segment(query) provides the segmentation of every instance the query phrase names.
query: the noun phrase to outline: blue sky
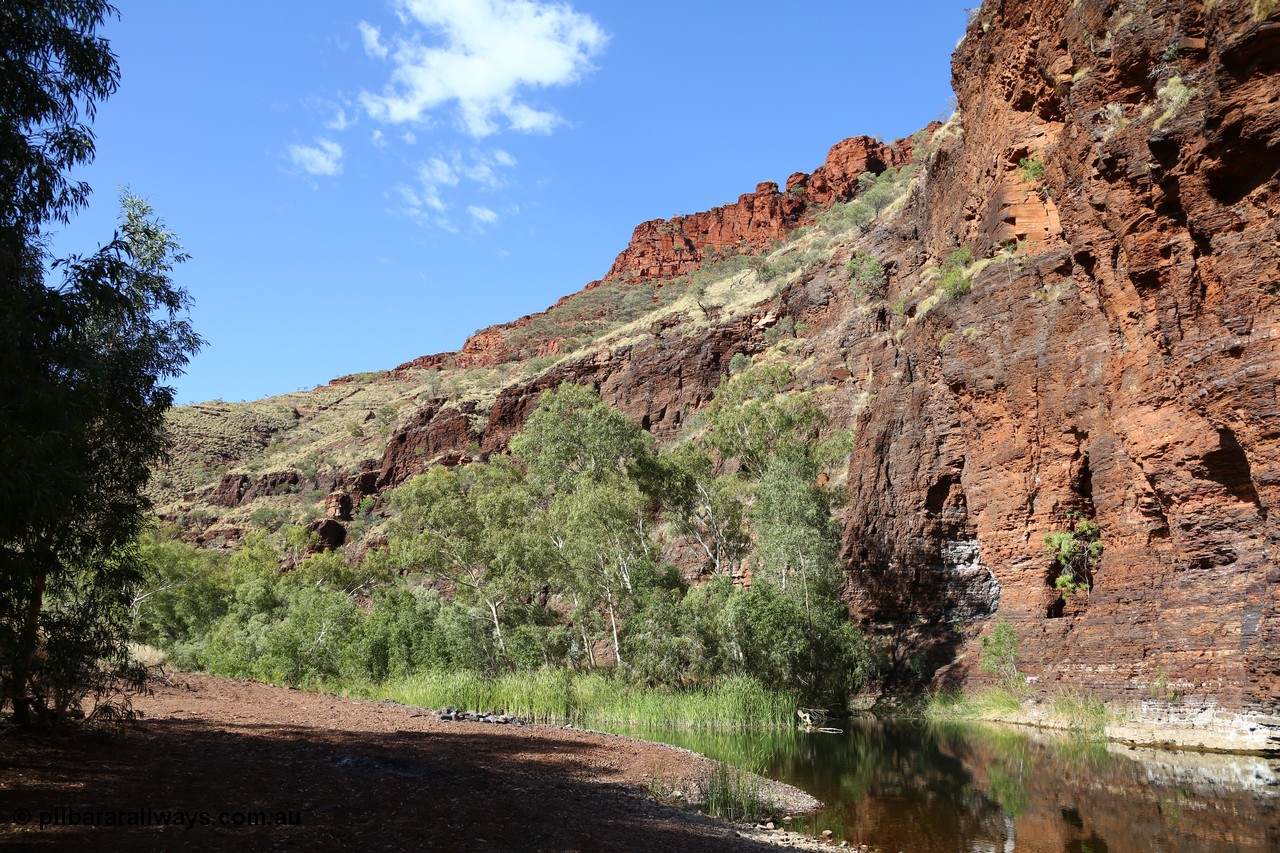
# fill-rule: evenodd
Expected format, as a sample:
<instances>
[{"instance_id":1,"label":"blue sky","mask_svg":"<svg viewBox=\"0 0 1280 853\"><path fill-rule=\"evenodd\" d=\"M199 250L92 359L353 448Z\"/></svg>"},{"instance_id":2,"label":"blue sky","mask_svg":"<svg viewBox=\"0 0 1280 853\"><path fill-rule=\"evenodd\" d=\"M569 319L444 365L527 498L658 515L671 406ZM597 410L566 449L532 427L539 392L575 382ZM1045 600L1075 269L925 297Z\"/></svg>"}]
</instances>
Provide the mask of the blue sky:
<instances>
[{"instance_id":1,"label":"blue sky","mask_svg":"<svg viewBox=\"0 0 1280 853\"><path fill-rule=\"evenodd\" d=\"M949 111L951 54L967 19L961 2L917 2L907 7L856 0L781 3L570 0L409 0L199 3L116 0L122 16L104 31L121 63L121 89L97 113L97 161L76 175L94 187L93 203L53 244L58 253L89 251L110 237L119 185L148 198L194 258L174 276L196 299L192 320L209 343L176 382L179 402L251 399L315 386L342 374L389 368L423 354L458 348L476 329L538 310L604 274L638 222L730 203L757 183L816 168L835 141L857 134L902 137Z\"/></svg>"}]
</instances>

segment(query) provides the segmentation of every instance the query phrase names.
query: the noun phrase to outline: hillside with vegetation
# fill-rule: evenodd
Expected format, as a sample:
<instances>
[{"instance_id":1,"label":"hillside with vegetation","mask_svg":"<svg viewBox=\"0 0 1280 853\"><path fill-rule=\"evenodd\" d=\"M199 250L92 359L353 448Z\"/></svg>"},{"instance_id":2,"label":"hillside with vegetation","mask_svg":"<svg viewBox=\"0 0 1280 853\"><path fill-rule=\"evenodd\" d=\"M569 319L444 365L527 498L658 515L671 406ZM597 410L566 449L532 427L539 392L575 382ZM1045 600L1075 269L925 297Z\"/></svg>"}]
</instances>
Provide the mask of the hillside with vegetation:
<instances>
[{"instance_id":1,"label":"hillside with vegetation","mask_svg":"<svg viewBox=\"0 0 1280 853\"><path fill-rule=\"evenodd\" d=\"M949 120L889 146L864 137L840 142L821 167L702 214L642 224L607 275L542 313L476 333L458 353L429 355L381 374L344 377L316 390L245 404L211 403L174 411L175 457L154 483L167 535L206 549L179 559L211 561L209 604L200 619L153 625L151 639L192 666L312 684L442 670L612 669L628 683L688 689L728 675L757 677L813 701L841 701L856 692L1003 680L1133 702L1167 694L1247 727L1271 718L1277 699L1274 461L1277 189L1276 11L1250 3L986 3L952 59L959 108ZM405 638L431 636L431 651L367 639L379 630ZM593 429L608 435L607 462L587 458ZM984 652L999 637L1013 650L1003 664ZM370 663L374 645L398 664Z\"/></svg>"}]
</instances>

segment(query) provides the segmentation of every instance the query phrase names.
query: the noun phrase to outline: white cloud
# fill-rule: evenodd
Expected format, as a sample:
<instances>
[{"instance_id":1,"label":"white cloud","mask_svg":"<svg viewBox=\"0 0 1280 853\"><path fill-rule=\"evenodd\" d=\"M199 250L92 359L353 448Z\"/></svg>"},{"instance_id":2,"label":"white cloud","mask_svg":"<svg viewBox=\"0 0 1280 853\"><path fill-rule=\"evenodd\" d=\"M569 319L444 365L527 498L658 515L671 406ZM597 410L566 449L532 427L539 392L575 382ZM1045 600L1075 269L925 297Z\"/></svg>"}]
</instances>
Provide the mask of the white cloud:
<instances>
[{"instance_id":1,"label":"white cloud","mask_svg":"<svg viewBox=\"0 0 1280 853\"><path fill-rule=\"evenodd\" d=\"M394 188L398 203L394 210L398 214L406 216L421 224L430 224L455 234L459 229L452 223L446 214L448 206L441 198L435 187L427 185L416 188L401 183Z\"/></svg>"},{"instance_id":2,"label":"white cloud","mask_svg":"<svg viewBox=\"0 0 1280 853\"><path fill-rule=\"evenodd\" d=\"M459 192L472 185L483 191L493 192L507 185L506 175L500 170L516 166L516 159L509 154L500 150L488 152L476 149L465 153L454 151L430 158L418 165L415 175L416 184L399 184L394 190L401 203L398 211L421 223L437 225L451 231L457 230L444 214L452 207L444 198L445 191ZM493 224L500 216L490 207L472 204L466 207L467 212L475 223L481 225Z\"/></svg>"},{"instance_id":3,"label":"white cloud","mask_svg":"<svg viewBox=\"0 0 1280 853\"><path fill-rule=\"evenodd\" d=\"M448 207L439 196L439 191L432 185L423 185L419 191L406 185L399 185L397 188L402 200L412 215L420 215L426 208L443 213Z\"/></svg>"},{"instance_id":4,"label":"white cloud","mask_svg":"<svg viewBox=\"0 0 1280 853\"><path fill-rule=\"evenodd\" d=\"M385 59L388 54L388 48L381 43L379 29L362 20L357 25L361 35L365 51L369 56L379 59Z\"/></svg>"},{"instance_id":5,"label":"white cloud","mask_svg":"<svg viewBox=\"0 0 1280 853\"><path fill-rule=\"evenodd\" d=\"M357 119L348 117L344 109L338 108L337 112L333 118L325 124L325 128L337 131L342 131L355 124Z\"/></svg>"},{"instance_id":6,"label":"white cloud","mask_svg":"<svg viewBox=\"0 0 1280 853\"><path fill-rule=\"evenodd\" d=\"M433 34L433 44L424 44L417 33L394 39L394 48L386 48L377 29L361 21L360 28L367 52L380 58L388 54L394 67L391 80L380 95L364 91L359 98L371 117L388 123L423 122L431 111L455 102L460 123L466 132L478 138L498 132L501 124L523 133L547 133L563 120L556 113L527 104L528 93L542 88L572 84L592 68L590 60L604 48L608 37L590 16L574 11L567 3L548 4L537 0L399 0L397 13L407 26L418 25Z\"/></svg>"},{"instance_id":7,"label":"white cloud","mask_svg":"<svg viewBox=\"0 0 1280 853\"><path fill-rule=\"evenodd\" d=\"M381 130L376 129L372 131L371 140L375 147L380 148L385 148L388 144Z\"/></svg>"},{"instance_id":8,"label":"white cloud","mask_svg":"<svg viewBox=\"0 0 1280 853\"><path fill-rule=\"evenodd\" d=\"M449 164L439 158L432 158L420 166L418 174L422 183L437 186L442 185L454 186L458 184L459 178L457 171Z\"/></svg>"},{"instance_id":9,"label":"white cloud","mask_svg":"<svg viewBox=\"0 0 1280 853\"><path fill-rule=\"evenodd\" d=\"M497 223L498 215L494 211L486 207L472 205L467 208L468 213L476 224L480 225Z\"/></svg>"},{"instance_id":10,"label":"white cloud","mask_svg":"<svg viewBox=\"0 0 1280 853\"><path fill-rule=\"evenodd\" d=\"M416 135L410 131L406 131L400 136L406 144L412 145L416 143L417 139Z\"/></svg>"},{"instance_id":11,"label":"white cloud","mask_svg":"<svg viewBox=\"0 0 1280 853\"><path fill-rule=\"evenodd\" d=\"M316 146L289 145L288 154L293 163L310 175L336 176L342 172L341 160L343 153L342 147L337 143L330 140L321 138L316 140Z\"/></svg>"}]
</instances>

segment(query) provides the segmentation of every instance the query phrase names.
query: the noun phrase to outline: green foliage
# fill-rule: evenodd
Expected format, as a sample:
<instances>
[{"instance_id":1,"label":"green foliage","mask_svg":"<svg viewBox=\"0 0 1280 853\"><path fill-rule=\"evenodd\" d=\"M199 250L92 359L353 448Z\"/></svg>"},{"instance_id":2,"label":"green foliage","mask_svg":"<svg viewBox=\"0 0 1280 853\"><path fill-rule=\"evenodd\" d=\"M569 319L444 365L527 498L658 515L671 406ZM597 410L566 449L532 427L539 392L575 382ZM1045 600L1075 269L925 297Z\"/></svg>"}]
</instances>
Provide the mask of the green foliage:
<instances>
[{"instance_id":1,"label":"green foliage","mask_svg":"<svg viewBox=\"0 0 1280 853\"><path fill-rule=\"evenodd\" d=\"M212 554L181 542L163 540L153 535L144 538L140 544L140 559L147 568L144 581L133 601L134 640L164 649L171 662L180 668L189 669L199 667L211 627L227 612L232 589L223 561Z\"/></svg>"},{"instance_id":2,"label":"green foliage","mask_svg":"<svg viewBox=\"0 0 1280 853\"><path fill-rule=\"evenodd\" d=\"M915 173L915 164L910 164L897 168L890 168L877 175L867 172L859 176L858 181L859 190L857 201L867 205L877 216L902 196L910 185Z\"/></svg>"},{"instance_id":3,"label":"green foliage","mask_svg":"<svg viewBox=\"0 0 1280 853\"><path fill-rule=\"evenodd\" d=\"M740 458L745 468L753 473L763 471L768 458L793 446L815 444L828 419L809 392L785 392L794 377L794 369L785 364L775 362L754 365L743 373L730 377L717 389L707 410L708 443L723 459Z\"/></svg>"},{"instance_id":4,"label":"green foliage","mask_svg":"<svg viewBox=\"0 0 1280 853\"><path fill-rule=\"evenodd\" d=\"M488 622L492 632L491 665L506 656L504 630L509 602L527 599L536 590L551 550L542 529L536 496L518 468L504 459L487 464L475 464L460 472L438 466L393 492L390 501L399 515L392 527L391 556L403 570L421 573L454 586L454 600L474 618Z\"/></svg>"},{"instance_id":5,"label":"green foliage","mask_svg":"<svg viewBox=\"0 0 1280 853\"><path fill-rule=\"evenodd\" d=\"M385 545L354 565L332 552L316 554L308 528L290 525L249 535L243 548L211 573L213 588L185 582L155 594L145 634L184 663L221 674L305 685L342 685L367 693L396 689L430 704L481 704L645 724L698 707L705 723L788 718L796 698L836 705L876 677L883 657L856 629L839 597L832 492L819 484L819 472L848 454L849 434L822 440L826 417L809 392L788 391L793 368L771 363L749 366L724 381L707 410L704 432L655 455L650 437L588 389L567 385L546 393L511 444L516 459L497 458L454 469L437 466L385 496L391 514ZM712 580L690 587L657 556L676 539L700 546ZM568 669L593 670L612 662L611 679L571 678ZM747 590L733 585L751 553L754 583ZM158 564L158 578L190 576ZM374 504L366 498L356 515L368 517ZM760 687L765 682L784 692L780 697ZM612 661L596 660L607 644Z\"/></svg>"},{"instance_id":6,"label":"green foliage","mask_svg":"<svg viewBox=\"0 0 1280 853\"><path fill-rule=\"evenodd\" d=\"M880 658L851 623L829 579L811 582L807 600L795 595L789 595L766 581L756 581L749 590L737 590L728 595L722 619L720 640L728 650L728 670L767 680L798 692L806 701L840 707L853 692L869 683L880 668Z\"/></svg>"},{"instance_id":7,"label":"green foliage","mask_svg":"<svg viewBox=\"0 0 1280 853\"><path fill-rule=\"evenodd\" d=\"M747 527L747 501L750 495L739 479L715 475L715 462L708 451L698 443L689 442L675 447L662 455L657 469L658 483L645 483L649 492L659 498L665 508L665 517L676 532L697 542L707 557L707 567L714 574L734 574L750 549L751 540Z\"/></svg>"},{"instance_id":8,"label":"green foliage","mask_svg":"<svg viewBox=\"0 0 1280 853\"><path fill-rule=\"evenodd\" d=\"M960 247L951 253L944 261L940 267L934 267L926 271L926 277L940 279L940 289L948 299L955 299L970 292L972 284L967 268L973 261L972 251L965 247Z\"/></svg>"},{"instance_id":9,"label":"green foliage","mask_svg":"<svg viewBox=\"0 0 1280 853\"><path fill-rule=\"evenodd\" d=\"M4 109L0 119L0 147L6 167L0 175L0 182L3 279L11 276L18 265L28 265L43 256L43 246L37 238L46 222L66 223L87 198L89 186L69 180L69 170L93 161L95 140L89 127L79 121L82 114L93 120L97 104L115 93L119 79L118 62L97 31L116 10L101 0L53 3L36 0L11 0L0 22L0 42L3 46L3 74L0 81ZM40 274L28 266L24 273Z\"/></svg>"},{"instance_id":10,"label":"green foliage","mask_svg":"<svg viewBox=\"0 0 1280 853\"><path fill-rule=\"evenodd\" d=\"M272 533L291 521L292 515L289 510L276 507L262 506L254 509L249 516L249 520L253 524Z\"/></svg>"},{"instance_id":11,"label":"green foliage","mask_svg":"<svg viewBox=\"0 0 1280 853\"><path fill-rule=\"evenodd\" d=\"M731 375L736 375L743 372L751 366L752 360L750 356L742 352L736 352L730 360L728 367L728 373Z\"/></svg>"},{"instance_id":12,"label":"green foliage","mask_svg":"<svg viewBox=\"0 0 1280 853\"><path fill-rule=\"evenodd\" d=\"M296 686L307 685L335 677L340 673L343 655L352 631L360 617L360 611L348 595L328 587L290 582L288 575L263 575L237 585L228 613L214 627L202 664L213 673L230 677L253 678Z\"/></svg>"},{"instance_id":13,"label":"green foliage","mask_svg":"<svg viewBox=\"0 0 1280 853\"><path fill-rule=\"evenodd\" d=\"M887 278L884 267L872 254L857 249L846 264L846 268L852 287L859 296L883 296L887 283Z\"/></svg>"},{"instance_id":14,"label":"green foliage","mask_svg":"<svg viewBox=\"0 0 1280 853\"><path fill-rule=\"evenodd\" d=\"M1184 697L1180 691L1173 687L1167 670L1162 668L1157 670L1154 678L1149 684L1149 692L1152 697L1172 703L1181 702Z\"/></svg>"},{"instance_id":15,"label":"green foliage","mask_svg":"<svg viewBox=\"0 0 1280 853\"><path fill-rule=\"evenodd\" d=\"M1037 158L1022 157L1019 161L1018 165L1015 171L1022 180L1032 182L1038 182L1043 180L1045 176L1045 167L1043 161Z\"/></svg>"},{"instance_id":16,"label":"green foliage","mask_svg":"<svg viewBox=\"0 0 1280 853\"><path fill-rule=\"evenodd\" d=\"M167 445L164 418L174 396L163 380L178 374L201 343L185 318L188 295L172 283L170 273L187 255L145 202L125 192L120 197L120 233L91 256L52 261L51 270L63 280L56 286L45 285L41 216L68 214L75 204L44 197L62 178L45 174L43 186L13 186L11 155L28 122L72 121L77 81L38 82L55 90L43 95L69 101L36 119L6 112L0 119L0 145L6 146L6 182L9 192L0 221L0 299L5 311L0 338L0 420L6 436L0 455L6 478L0 522L0 709L7 703L18 723L61 721L91 693L97 706L118 685L137 687L139 675L126 656L129 606L144 576L133 541L145 524L150 505L144 493L152 464L162 459ZM93 41L90 56L75 55L64 74L89 73L96 62L115 67L103 43ZM34 83L18 67L49 62L28 55L7 66L3 87ZM71 16L71 12L30 12L33 27L48 23L40 18ZM23 166L37 172L50 164L44 151ZM44 213L17 220L15 214L35 203ZM4 38L20 38L8 31L15 16L0 16ZM69 42L88 34L64 31ZM47 133L77 132L68 125ZM104 12L81 9L91 18ZM75 31L80 18L65 23Z\"/></svg>"},{"instance_id":17,"label":"green foliage","mask_svg":"<svg viewBox=\"0 0 1280 853\"><path fill-rule=\"evenodd\" d=\"M1012 687L993 687L970 692L942 691L928 696L919 714L926 719L939 722L967 720L1000 719L1022 710L1022 701L1019 695L1021 684Z\"/></svg>"},{"instance_id":18,"label":"green foliage","mask_svg":"<svg viewBox=\"0 0 1280 853\"><path fill-rule=\"evenodd\" d=\"M1054 560L1058 573L1054 580L1055 587L1060 591L1064 600L1074 593L1085 592L1092 588L1093 574L1101 559L1103 551L1100 527L1094 522L1084 518L1080 512L1072 511L1067 514L1072 529L1064 531L1056 531L1045 535L1043 542L1046 548L1046 555Z\"/></svg>"},{"instance_id":19,"label":"green foliage","mask_svg":"<svg viewBox=\"0 0 1280 853\"><path fill-rule=\"evenodd\" d=\"M856 200L845 203L834 203L829 209L818 215L816 220L819 227L831 234L838 234L852 231L860 233L874 220L878 212L866 201Z\"/></svg>"},{"instance_id":20,"label":"green foliage","mask_svg":"<svg viewBox=\"0 0 1280 853\"><path fill-rule=\"evenodd\" d=\"M680 690L655 690L635 687L624 680L597 673L575 673L562 669L546 667L518 673L482 674L475 670L425 670L403 679L394 679L365 692L373 698L389 698L408 705L435 708L448 706L484 712L504 711L532 720L587 725L616 725L652 728L708 728L789 727L793 722L797 696L765 687L760 681L741 676L724 677L708 684Z\"/></svg>"},{"instance_id":21,"label":"green foliage","mask_svg":"<svg viewBox=\"0 0 1280 853\"><path fill-rule=\"evenodd\" d=\"M787 448L782 452L769 458L761 475L752 515L757 533L757 573L770 578L784 592L794 574L808 600L810 584L833 578L839 537L831 518L831 502L829 493L817 484L818 467L816 460L795 448Z\"/></svg>"},{"instance_id":22,"label":"green foliage","mask_svg":"<svg viewBox=\"0 0 1280 853\"><path fill-rule=\"evenodd\" d=\"M1105 737L1105 727L1112 717L1102 700L1087 697L1074 690L1071 690L1054 696L1051 707L1053 716L1065 722L1072 731L1098 737Z\"/></svg>"},{"instance_id":23,"label":"green foliage","mask_svg":"<svg viewBox=\"0 0 1280 853\"><path fill-rule=\"evenodd\" d=\"M981 668L997 677L1002 686L1009 688L1020 686L1025 682L1017 667L1019 651L1019 640L1011 625L1005 622L1001 622L994 625L989 635L982 638L980 642L982 653Z\"/></svg>"},{"instance_id":24,"label":"green foliage","mask_svg":"<svg viewBox=\"0 0 1280 853\"><path fill-rule=\"evenodd\" d=\"M607 615L615 663L625 665L619 635L619 620L626 618L638 590L652 585L651 578L655 568L652 544L645 532L643 510L644 498L634 482L620 478L599 482L586 481L556 497L548 513L555 532L552 538L563 566L561 578L573 596L576 608L603 609ZM581 622L587 615L580 612L575 614Z\"/></svg>"},{"instance_id":25,"label":"green foliage","mask_svg":"<svg viewBox=\"0 0 1280 853\"><path fill-rule=\"evenodd\" d=\"M784 316L775 324L765 331L764 336L767 343L771 345L777 344L781 340L786 337L794 337L796 333L796 326L794 320L788 316Z\"/></svg>"},{"instance_id":26,"label":"green foliage","mask_svg":"<svg viewBox=\"0 0 1280 853\"><path fill-rule=\"evenodd\" d=\"M777 806L765 798L761 778L758 773L763 771L763 760L751 770L732 767L724 762L717 761L700 782L700 809L710 815L736 821L750 821L776 814Z\"/></svg>"},{"instance_id":27,"label":"green foliage","mask_svg":"<svg viewBox=\"0 0 1280 853\"><path fill-rule=\"evenodd\" d=\"M556 492L571 490L580 479L599 482L619 476L635 460L651 452L652 438L624 415L601 402L597 392L588 388L566 384L542 394L537 409L528 419L522 432L511 440L511 454L527 466L530 478L536 486Z\"/></svg>"}]
</instances>

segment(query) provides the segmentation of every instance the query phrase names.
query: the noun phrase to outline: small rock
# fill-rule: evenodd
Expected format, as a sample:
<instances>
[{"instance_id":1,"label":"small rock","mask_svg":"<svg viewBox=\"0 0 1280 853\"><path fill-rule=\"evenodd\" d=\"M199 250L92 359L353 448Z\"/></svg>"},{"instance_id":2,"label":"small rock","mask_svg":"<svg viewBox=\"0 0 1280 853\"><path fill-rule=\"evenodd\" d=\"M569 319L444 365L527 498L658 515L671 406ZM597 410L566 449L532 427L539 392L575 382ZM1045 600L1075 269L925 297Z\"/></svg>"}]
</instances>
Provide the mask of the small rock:
<instances>
[{"instance_id":1,"label":"small rock","mask_svg":"<svg viewBox=\"0 0 1280 853\"><path fill-rule=\"evenodd\" d=\"M770 830L775 830L775 825L773 821L770 821L765 824L765 829Z\"/></svg>"},{"instance_id":2,"label":"small rock","mask_svg":"<svg viewBox=\"0 0 1280 853\"><path fill-rule=\"evenodd\" d=\"M828 829L822 831L821 834L824 838L829 838L834 833Z\"/></svg>"}]
</instances>

